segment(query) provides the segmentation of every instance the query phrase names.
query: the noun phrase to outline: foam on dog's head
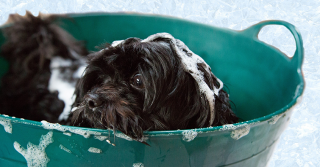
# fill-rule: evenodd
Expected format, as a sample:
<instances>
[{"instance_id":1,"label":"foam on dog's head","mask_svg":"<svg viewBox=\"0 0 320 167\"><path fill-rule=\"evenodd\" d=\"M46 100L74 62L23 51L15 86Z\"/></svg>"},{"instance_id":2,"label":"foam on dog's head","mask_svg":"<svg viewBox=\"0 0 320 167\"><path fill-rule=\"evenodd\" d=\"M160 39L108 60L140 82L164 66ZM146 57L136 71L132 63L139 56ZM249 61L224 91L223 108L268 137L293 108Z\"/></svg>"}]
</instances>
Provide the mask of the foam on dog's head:
<instances>
[{"instance_id":1,"label":"foam on dog's head","mask_svg":"<svg viewBox=\"0 0 320 167\"><path fill-rule=\"evenodd\" d=\"M213 123L214 119L214 115L215 97L214 95L218 96L219 95L219 91L223 88L223 84L221 80L214 76L219 83L219 87L218 88L214 86L213 85L213 90L211 89L210 88L207 84L204 79L204 73L199 70L198 68L198 64L203 64L205 68L206 72L211 73L211 69L201 57L191 51L183 42L178 39L176 39L171 35L167 33L159 33L150 36L147 38L141 41L142 42L150 42L154 41L158 39L165 39L169 40L171 45L174 47L174 52L180 57L184 70L188 73L194 78L198 85L201 93L205 94L210 106L211 115L210 116L210 125ZM112 44L116 46L122 42L123 41L116 41L118 42Z\"/></svg>"},{"instance_id":2,"label":"foam on dog's head","mask_svg":"<svg viewBox=\"0 0 320 167\"><path fill-rule=\"evenodd\" d=\"M129 38L125 40L114 42L106 48L98 52L89 55L89 64L76 89L76 96L75 109L73 113L72 120L73 125L78 126L100 128L109 128L120 131L134 140L143 142L143 131L148 130L167 130L201 128L205 127L222 125L228 123L232 123L236 122L236 118L230 108L229 99L227 93L222 90L223 84L220 80L213 75L210 68L201 57L192 52L183 42L173 37L167 33L159 33L142 40L138 38ZM143 83L141 88L136 86L134 81L137 74L141 75ZM185 141L191 141L196 135L196 133L185 134ZM116 134L115 136L124 137Z\"/></svg>"}]
</instances>

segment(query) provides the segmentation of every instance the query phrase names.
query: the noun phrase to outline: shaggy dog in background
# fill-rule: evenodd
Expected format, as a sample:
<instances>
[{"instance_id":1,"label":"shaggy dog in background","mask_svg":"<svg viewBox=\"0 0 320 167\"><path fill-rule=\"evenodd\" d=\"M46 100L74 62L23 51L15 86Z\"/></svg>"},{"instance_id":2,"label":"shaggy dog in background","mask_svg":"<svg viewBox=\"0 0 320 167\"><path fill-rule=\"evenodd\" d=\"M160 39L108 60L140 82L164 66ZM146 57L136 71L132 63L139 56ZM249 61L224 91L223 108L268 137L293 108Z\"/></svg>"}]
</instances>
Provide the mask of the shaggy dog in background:
<instances>
[{"instance_id":1,"label":"shaggy dog in background","mask_svg":"<svg viewBox=\"0 0 320 167\"><path fill-rule=\"evenodd\" d=\"M10 15L8 24L13 24L1 30L7 41L1 46L1 56L5 58L9 64L8 72L3 77L1 81L0 100L0 113L12 116L39 121L44 120L51 122L58 122L58 119L63 110L67 108L70 110L72 102L72 89L69 96L64 99L59 97L65 92L59 91L60 84L55 83L59 77L52 78L57 71L61 72L60 78L64 77L65 81L70 83L74 87L77 79L72 75L79 67L85 58L87 52L81 43L76 41L72 36L54 23L60 16L54 15L44 16L40 14L35 18L31 13L27 12L25 16L21 16L17 14ZM63 62L69 62L68 66L64 66Z\"/></svg>"}]
</instances>

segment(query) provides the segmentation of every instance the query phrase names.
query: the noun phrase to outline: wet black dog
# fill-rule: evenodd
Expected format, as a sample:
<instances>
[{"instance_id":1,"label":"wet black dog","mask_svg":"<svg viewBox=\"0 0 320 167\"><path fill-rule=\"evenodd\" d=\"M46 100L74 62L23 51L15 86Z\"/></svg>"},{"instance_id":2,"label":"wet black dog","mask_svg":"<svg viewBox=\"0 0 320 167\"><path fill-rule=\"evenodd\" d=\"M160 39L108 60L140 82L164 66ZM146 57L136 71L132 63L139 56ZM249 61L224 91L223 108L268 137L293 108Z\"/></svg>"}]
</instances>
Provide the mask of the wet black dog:
<instances>
[{"instance_id":1,"label":"wet black dog","mask_svg":"<svg viewBox=\"0 0 320 167\"><path fill-rule=\"evenodd\" d=\"M74 104L75 109L72 118L72 124L76 126L100 128L108 128L120 131L132 138L141 142L144 130L167 130L200 128L235 123L239 120L232 111L229 102L229 95L222 89L223 84L218 78L213 75L209 66L198 56L188 49L181 41L174 38L169 34L165 33L159 33L151 36L144 40L136 38L130 38L123 41L116 41L110 46L100 51L89 55L89 63L82 78L78 82L75 93L76 95L76 100Z\"/></svg>"},{"instance_id":2,"label":"wet black dog","mask_svg":"<svg viewBox=\"0 0 320 167\"><path fill-rule=\"evenodd\" d=\"M12 116L39 121L44 120L51 122L58 122L59 116L67 106L68 103L57 97L65 92L59 92L54 88L59 86L53 81L51 85L52 74L56 69L64 72L71 71L75 71L79 65L79 55L86 55L87 51L80 42L77 42L74 38L55 23L61 16L55 15L42 16L41 14L37 17L34 16L28 11L24 17L17 14L10 15L9 21L11 25L1 29L6 40L1 49L1 56L5 58L9 64L9 68L7 72L1 79L0 99L0 114L6 114ZM64 67L57 66L52 69L52 61L58 59L69 61L72 66ZM71 91L70 101L73 93ZM71 101L69 109L73 103ZM56 62L55 64L61 64Z\"/></svg>"}]
</instances>

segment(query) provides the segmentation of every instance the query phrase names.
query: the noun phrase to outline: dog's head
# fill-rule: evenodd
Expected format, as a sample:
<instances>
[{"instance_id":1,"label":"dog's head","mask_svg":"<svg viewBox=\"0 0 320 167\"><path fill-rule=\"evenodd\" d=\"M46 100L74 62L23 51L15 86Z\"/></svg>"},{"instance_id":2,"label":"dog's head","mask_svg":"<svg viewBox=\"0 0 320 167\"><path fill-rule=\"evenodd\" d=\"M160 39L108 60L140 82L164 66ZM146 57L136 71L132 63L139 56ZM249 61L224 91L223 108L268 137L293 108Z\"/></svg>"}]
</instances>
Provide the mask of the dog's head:
<instances>
[{"instance_id":1,"label":"dog's head","mask_svg":"<svg viewBox=\"0 0 320 167\"><path fill-rule=\"evenodd\" d=\"M120 131L136 140L140 140L143 136L143 130L167 130L197 128L213 126L237 122L237 118L230 109L228 94L222 89L223 85L221 81L212 74L208 65L198 56L191 52L181 41L174 39L170 34L164 33L152 35L144 40L136 38L130 38L119 42L115 42L110 46L98 52L89 55L89 62L84 74L78 83L75 91L76 97L75 105L76 109L73 113L72 120L73 125L78 126L100 128L109 128Z\"/></svg>"}]
</instances>

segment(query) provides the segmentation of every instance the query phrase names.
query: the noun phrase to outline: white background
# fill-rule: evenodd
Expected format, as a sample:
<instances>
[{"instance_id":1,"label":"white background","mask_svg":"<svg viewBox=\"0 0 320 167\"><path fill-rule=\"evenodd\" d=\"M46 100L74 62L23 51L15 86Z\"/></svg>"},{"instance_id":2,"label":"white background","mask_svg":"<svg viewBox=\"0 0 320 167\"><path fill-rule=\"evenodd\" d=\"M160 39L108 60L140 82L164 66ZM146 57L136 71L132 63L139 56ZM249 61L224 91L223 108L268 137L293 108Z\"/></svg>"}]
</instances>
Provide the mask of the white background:
<instances>
[{"instance_id":1,"label":"white background","mask_svg":"<svg viewBox=\"0 0 320 167\"><path fill-rule=\"evenodd\" d=\"M304 93L304 97L300 105L295 108L290 124L286 130L282 135L276 149L270 162L268 167L313 167L320 166L320 110L319 112L320 104L320 46L320 0L283 0L279 1L273 0L212 0L208 1L202 0L185 1L179 0L131 0L127 1L123 0L111 0L107 1L97 0L65 0L61 1L55 0L0 0L0 24L3 24L11 13L18 13L24 15L27 9L36 15L40 12L45 13L67 13L90 12L102 11L106 12L125 11L132 11L170 15L216 26L237 30L241 30L261 21L273 19L285 20L293 24L300 30L304 42L305 56L303 68L306 84L306 88ZM293 55L295 48L295 43L291 34L284 28L280 26L268 26L259 34L259 38L264 41L277 47L288 55Z\"/></svg>"}]
</instances>

